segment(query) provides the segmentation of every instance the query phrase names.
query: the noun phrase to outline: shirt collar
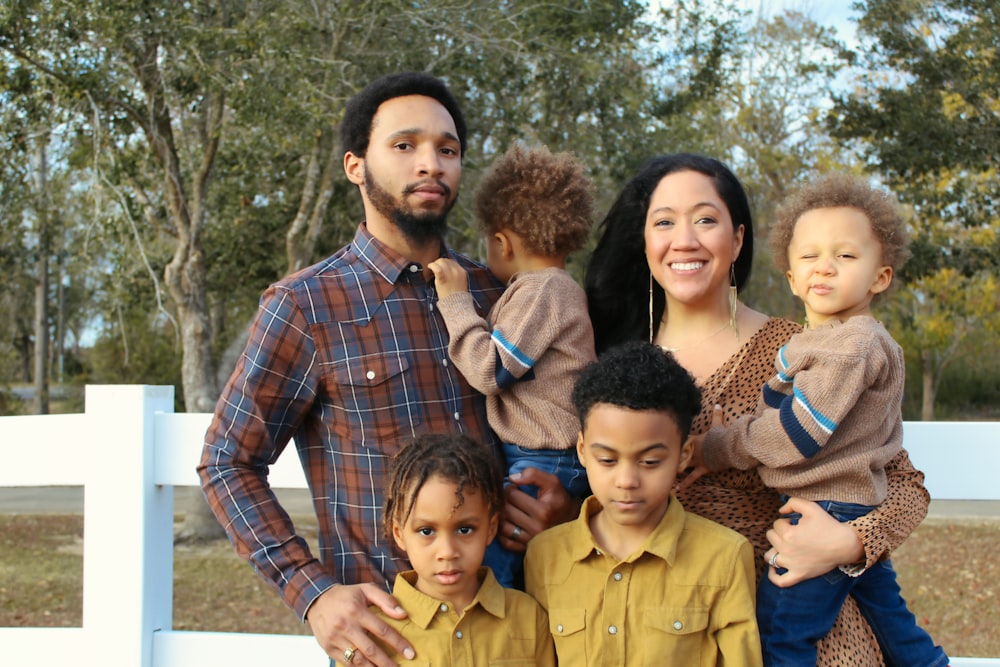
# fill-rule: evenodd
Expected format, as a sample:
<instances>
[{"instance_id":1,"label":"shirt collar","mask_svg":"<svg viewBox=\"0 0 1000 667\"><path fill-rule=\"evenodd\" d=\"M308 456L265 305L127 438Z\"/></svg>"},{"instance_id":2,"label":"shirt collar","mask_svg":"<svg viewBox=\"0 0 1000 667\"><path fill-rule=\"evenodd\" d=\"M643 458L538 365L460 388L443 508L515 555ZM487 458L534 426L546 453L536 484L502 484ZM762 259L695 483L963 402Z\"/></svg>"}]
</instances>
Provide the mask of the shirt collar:
<instances>
[{"instance_id":1,"label":"shirt collar","mask_svg":"<svg viewBox=\"0 0 1000 667\"><path fill-rule=\"evenodd\" d=\"M415 571L409 570L398 574L394 585L393 594L415 624L424 629L428 627L437 613L444 613L441 609L443 602L418 591L415 586L417 575ZM490 569L486 567L480 567L477 572L477 578L481 582L479 590L469 607L470 610L478 604L485 611L498 618L504 618L506 612L505 593Z\"/></svg>"},{"instance_id":2,"label":"shirt collar","mask_svg":"<svg viewBox=\"0 0 1000 667\"><path fill-rule=\"evenodd\" d=\"M685 526L686 514L682 505L675 495L671 494L667 509L657 526L640 549L625 559L626 562L634 562L645 553L658 557L672 566L675 560L677 544ZM573 530L575 534L572 540L574 550L571 555L577 561L582 561L594 554L603 553L594 538L589 526L589 519L602 508L595 496L591 496L585 500Z\"/></svg>"},{"instance_id":3,"label":"shirt collar","mask_svg":"<svg viewBox=\"0 0 1000 667\"><path fill-rule=\"evenodd\" d=\"M404 273L415 273L423 267L390 248L370 233L365 222L361 222L357 229L352 243L357 256L388 283L395 284ZM454 259L453 253L441 242L441 256Z\"/></svg>"}]
</instances>

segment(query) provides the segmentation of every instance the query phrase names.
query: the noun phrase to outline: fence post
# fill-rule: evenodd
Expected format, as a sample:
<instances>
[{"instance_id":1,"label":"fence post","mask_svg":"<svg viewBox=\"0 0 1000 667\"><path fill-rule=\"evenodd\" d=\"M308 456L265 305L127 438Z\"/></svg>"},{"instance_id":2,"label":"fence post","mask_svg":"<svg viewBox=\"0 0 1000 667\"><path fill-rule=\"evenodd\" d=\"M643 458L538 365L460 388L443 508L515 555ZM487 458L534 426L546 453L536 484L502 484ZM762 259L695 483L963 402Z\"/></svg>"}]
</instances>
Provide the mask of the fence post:
<instances>
[{"instance_id":1,"label":"fence post","mask_svg":"<svg viewBox=\"0 0 1000 667\"><path fill-rule=\"evenodd\" d=\"M81 443L93 443L93 451L88 453L84 497L83 627L87 653L85 664L127 667L151 667L153 632L172 627L173 554L173 487L154 485L154 412L173 412L173 387L138 385L88 385L84 396L89 434L81 434ZM71 655L67 662L76 662Z\"/></svg>"}]
</instances>

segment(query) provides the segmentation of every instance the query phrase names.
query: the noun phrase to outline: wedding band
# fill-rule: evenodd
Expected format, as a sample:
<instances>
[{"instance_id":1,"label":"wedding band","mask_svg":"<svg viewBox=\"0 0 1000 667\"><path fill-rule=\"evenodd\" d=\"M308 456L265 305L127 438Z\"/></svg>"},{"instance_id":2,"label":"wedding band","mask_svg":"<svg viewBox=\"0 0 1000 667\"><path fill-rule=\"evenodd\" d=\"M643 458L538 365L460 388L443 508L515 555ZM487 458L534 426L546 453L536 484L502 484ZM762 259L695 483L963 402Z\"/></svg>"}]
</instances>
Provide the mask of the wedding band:
<instances>
[{"instance_id":1,"label":"wedding band","mask_svg":"<svg viewBox=\"0 0 1000 667\"><path fill-rule=\"evenodd\" d=\"M522 532L522 530L519 526L515 526L512 532L511 537L512 539L517 540L520 536Z\"/></svg>"},{"instance_id":2,"label":"wedding band","mask_svg":"<svg viewBox=\"0 0 1000 667\"><path fill-rule=\"evenodd\" d=\"M347 663L351 663L357 651L357 649L353 647L349 647L344 650L344 661Z\"/></svg>"},{"instance_id":3,"label":"wedding band","mask_svg":"<svg viewBox=\"0 0 1000 667\"><path fill-rule=\"evenodd\" d=\"M769 565L772 567L776 568L778 567L776 561L778 556L778 552L775 552L772 556L769 561Z\"/></svg>"}]
</instances>

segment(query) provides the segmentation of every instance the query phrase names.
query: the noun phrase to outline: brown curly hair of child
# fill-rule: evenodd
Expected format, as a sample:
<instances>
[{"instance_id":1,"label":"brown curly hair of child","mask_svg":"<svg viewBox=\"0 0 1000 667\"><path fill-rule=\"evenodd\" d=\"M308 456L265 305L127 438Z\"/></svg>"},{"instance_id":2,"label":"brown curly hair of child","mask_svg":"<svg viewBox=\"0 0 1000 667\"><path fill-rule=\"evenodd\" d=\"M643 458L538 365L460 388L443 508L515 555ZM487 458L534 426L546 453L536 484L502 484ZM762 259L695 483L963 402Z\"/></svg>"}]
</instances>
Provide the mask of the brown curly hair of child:
<instances>
[{"instance_id":1,"label":"brown curly hair of child","mask_svg":"<svg viewBox=\"0 0 1000 667\"><path fill-rule=\"evenodd\" d=\"M769 239L776 267L784 272L789 270L788 250L798 218L809 211L822 208L846 207L859 210L868 218L875 237L879 242L882 252L882 263L897 272L909 256L909 239L898 202L890 193L876 188L864 179L846 173L832 173L817 178L789 196L779 205Z\"/></svg>"},{"instance_id":2,"label":"brown curly hair of child","mask_svg":"<svg viewBox=\"0 0 1000 667\"><path fill-rule=\"evenodd\" d=\"M393 522L404 524L412 510L415 499L426 482L437 475L457 485L455 509L464 503L463 493L467 490L480 491L491 514L503 511L503 475L497 454L485 445L464 434L422 434L399 450L393 458L387 482L383 518L385 534L391 538Z\"/></svg>"},{"instance_id":3,"label":"brown curly hair of child","mask_svg":"<svg viewBox=\"0 0 1000 667\"><path fill-rule=\"evenodd\" d=\"M474 206L481 229L487 236L506 228L523 238L527 252L541 256L566 256L582 248L587 241L593 222L593 182L585 173L584 165L570 152L552 154L545 146L530 148L515 144L503 155L496 159L479 184L474 197Z\"/></svg>"}]
</instances>

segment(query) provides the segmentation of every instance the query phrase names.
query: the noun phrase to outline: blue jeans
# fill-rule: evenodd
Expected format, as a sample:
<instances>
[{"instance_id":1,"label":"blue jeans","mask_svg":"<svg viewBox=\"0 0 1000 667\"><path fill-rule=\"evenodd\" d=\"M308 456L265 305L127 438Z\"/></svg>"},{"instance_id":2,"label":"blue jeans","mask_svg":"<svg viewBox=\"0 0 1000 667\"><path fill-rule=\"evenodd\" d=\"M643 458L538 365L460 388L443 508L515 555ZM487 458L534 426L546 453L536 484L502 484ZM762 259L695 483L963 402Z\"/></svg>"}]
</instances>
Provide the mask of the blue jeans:
<instances>
[{"instance_id":1,"label":"blue jeans","mask_svg":"<svg viewBox=\"0 0 1000 667\"><path fill-rule=\"evenodd\" d=\"M907 608L890 561L886 560L877 563L858 577L851 577L838 569L787 588L778 588L765 576L758 587L757 600L757 616L766 667L816 667L816 643L830 631L848 594L852 595L877 638L888 667L945 667L950 662L940 646L936 646L930 636L917 625L915 617ZM819 501L819 505L838 521L845 522L867 514L874 507L833 501ZM792 514L786 516L796 524L800 515Z\"/></svg>"},{"instance_id":2,"label":"blue jeans","mask_svg":"<svg viewBox=\"0 0 1000 667\"><path fill-rule=\"evenodd\" d=\"M579 461L575 447L559 450L537 450L527 449L514 444L504 443L503 448L508 474L508 479L504 484L510 484L509 475L520 472L529 467L533 467L556 476L570 495L579 499L590 495L590 489L585 470ZM499 583L506 588L523 588L523 553L511 552L501 545L499 539L495 539L487 548L484 558L484 564L490 567ZM518 488L536 498L538 491L537 487L528 485Z\"/></svg>"}]
</instances>

